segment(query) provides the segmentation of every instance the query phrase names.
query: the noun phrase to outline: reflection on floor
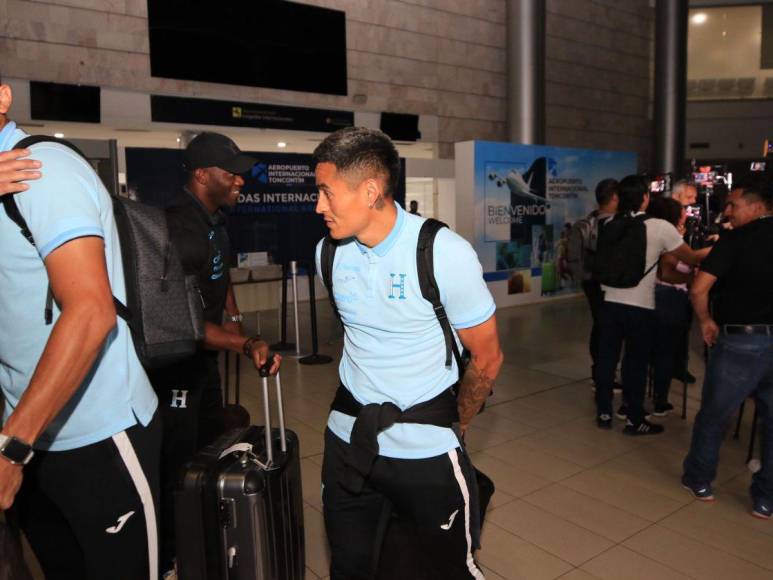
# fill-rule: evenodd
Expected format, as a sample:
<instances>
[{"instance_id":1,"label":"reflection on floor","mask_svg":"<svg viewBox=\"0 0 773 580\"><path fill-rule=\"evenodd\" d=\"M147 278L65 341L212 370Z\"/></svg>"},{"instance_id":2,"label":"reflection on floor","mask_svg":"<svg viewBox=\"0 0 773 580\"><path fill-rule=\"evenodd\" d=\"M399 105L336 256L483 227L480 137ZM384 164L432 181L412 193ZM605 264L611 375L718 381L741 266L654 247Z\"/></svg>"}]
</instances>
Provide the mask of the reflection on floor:
<instances>
[{"instance_id":1,"label":"reflection on floor","mask_svg":"<svg viewBox=\"0 0 773 580\"><path fill-rule=\"evenodd\" d=\"M622 436L622 423L616 420L613 432L599 431L595 425L586 341L590 319L582 300L570 299L542 305L504 309L497 313L506 363L486 411L471 427L468 440L474 463L494 480L497 487L483 532L483 548L477 555L488 579L549 580L684 579L773 579L773 523L752 519L747 494L750 475L744 463L749 440L749 410L738 442L727 437L715 492L718 500L713 506L695 502L680 486L681 462L690 440L692 421L698 407L703 374L702 349L698 335L693 337L690 369L699 379L689 390L687 421L674 414L662 420L667 432L657 437L631 438ZM283 368L284 401L290 427L300 436L305 507L308 579L328 578L328 557L320 502L320 472L327 411L337 384L337 363L307 367L288 357ZM320 351L339 359L341 346L341 328L332 318L326 301L320 301ZM255 373L241 365L241 399L256 420L262 416ZM276 313L265 313L263 331L267 337L276 337ZM681 385L673 383L672 403L681 407ZM308 325L302 324L302 345L307 353ZM300 320L306 322L308 314L303 309Z\"/></svg>"}]
</instances>

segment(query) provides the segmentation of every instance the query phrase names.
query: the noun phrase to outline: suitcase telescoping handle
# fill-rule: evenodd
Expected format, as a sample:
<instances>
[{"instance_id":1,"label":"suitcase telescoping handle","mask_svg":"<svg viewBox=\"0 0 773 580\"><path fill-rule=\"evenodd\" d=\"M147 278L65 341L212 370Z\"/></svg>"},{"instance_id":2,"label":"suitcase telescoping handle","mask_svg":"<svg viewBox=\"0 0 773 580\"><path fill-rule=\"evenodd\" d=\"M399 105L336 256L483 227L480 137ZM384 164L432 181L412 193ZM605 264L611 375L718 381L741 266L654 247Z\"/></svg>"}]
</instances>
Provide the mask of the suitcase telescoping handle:
<instances>
[{"instance_id":1,"label":"suitcase telescoping handle","mask_svg":"<svg viewBox=\"0 0 773 580\"><path fill-rule=\"evenodd\" d=\"M268 388L268 383L269 371L274 361L273 356L270 356L265 364L259 369L259 373L262 383L263 402L264 410L264 431L267 459L267 465L270 467L273 463L273 443L271 433L271 418ZM280 376L278 372L275 377L277 405L280 433L280 448L283 453L287 452L286 434L282 392Z\"/></svg>"}]
</instances>

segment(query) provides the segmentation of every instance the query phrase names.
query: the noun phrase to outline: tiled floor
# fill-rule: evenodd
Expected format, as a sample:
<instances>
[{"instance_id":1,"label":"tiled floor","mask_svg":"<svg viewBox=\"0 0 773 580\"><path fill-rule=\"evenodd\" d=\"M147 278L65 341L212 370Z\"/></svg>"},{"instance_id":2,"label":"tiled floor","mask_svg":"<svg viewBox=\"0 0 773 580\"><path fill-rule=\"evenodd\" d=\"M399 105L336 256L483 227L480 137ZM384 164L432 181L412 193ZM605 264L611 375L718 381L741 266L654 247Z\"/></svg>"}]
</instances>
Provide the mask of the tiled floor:
<instances>
[{"instance_id":1,"label":"tiled floor","mask_svg":"<svg viewBox=\"0 0 773 580\"><path fill-rule=\"evenodd\" d=\"M570 299L542 305L499 310L498 319L506 363L485 413L473 424L467 440L476 466L493 478L497 488L485 523L479 560L489 579L535 580L702 579L773 579L773 524L750 517L747 493L750 475L744 463L749 431L747 420L740 441L725 441L716 492L718 501L710 506L696 502L679 485L680 464L688 445L693 418L699 405L700 387L690 386L687 422L675 414L663 420L667 432L660 436L631 439L621 435L622 423L616 420L613 432L602 432L595 427L586 340L590 318L581 299ZM308 579L328 578L328 556L320 500L320 472L327 410L337 384L337 364L307 367L288 357L282 370L288 425L300 435L305 506ZM339 358L341 329L331 318L326 302L320 301L320 351ZM255 375L242 365L242 400L256 419L262 417ZM701 382L703 370L699 337L693 337L691 370ZM275 313L264 316L264 334L275 337ZM680 402L681 385L674 385L673 404Z\"/></svg>"}]
</instances>

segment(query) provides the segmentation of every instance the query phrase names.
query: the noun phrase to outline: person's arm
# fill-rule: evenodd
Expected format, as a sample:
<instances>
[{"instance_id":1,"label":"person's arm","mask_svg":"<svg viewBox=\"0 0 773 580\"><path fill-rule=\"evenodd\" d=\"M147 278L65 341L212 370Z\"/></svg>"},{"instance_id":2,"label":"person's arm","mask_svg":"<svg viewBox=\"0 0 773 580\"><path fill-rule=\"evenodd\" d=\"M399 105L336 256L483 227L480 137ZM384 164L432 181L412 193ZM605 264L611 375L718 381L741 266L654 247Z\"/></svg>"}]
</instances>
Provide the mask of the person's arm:
<instances>
[{"instance_id":1,"label":"person's arm","mask_svg":"<svg viewBox=\"0 0 773 580\"><path fill-rule=\"evenodd\" d=\"M281 355L271 352L267 343L258 337L249 337L230 332L223 326L209 322L205 322L205 336L203 342L205 348L218 351L230 351L248 356L252 359L256 369L260 369L266 362L272 353L274 361L269 373L275 374L279 371L282 359Z\"/></svg>"},{"instance_id":2,"label":"person's arm","mask_svg":"<svg viewBox=\"0 0 773 580\"><path fill-rule=\"evenodd\" d=\"M690 265L695 266L699 265L704 258L708 255L712 248L710 247L703 248L699 250L693 250L690 246L683 242L680 246L668 253L673 255L678 259Z\"/></svg>"},{"instance_id":3,"label":"person's arm","mask_svg":"<svg viewBox=\"0 0 773 580\"><path fill-rule=\"evenodd\" d=\"M692 279L692 274L688 273L680 272L677 268L679 261L673 254L665 254L660 258L658 277L661 281L673 284L689 284Z\"/></svg>"},{"instance_id":4,"label":"person's arm","mask_svg":"<svg viewBox=\"0 0 773 580\"><path fill-rule=\"evenodd\" d=\"M709 294L711 289L717 281L717 277L705 271L700 271L695 277L690 290L690 298L697 318L698 318L705 343L709 346L713 346L719 333L719 328L711 316L709 309Z\"/></svg>"},{"instance_id":5,"label":"person's arm","mask_svg":"<svg viewBox=\"0 0 773 580\"><path fill-rule=\"evenodd\" d=\"M234 322L228 319L230 317L239 316L240 312L236 302L233 286L229 281L227 290L224 314L226 318L223 327L228 331L239 335L243 334L242 327L242 323L238 322Z\"/></svg>"},{"instance_id":6,"label":"person's arm","mask_svg":"<svg viewBox=\"0 0 773 580\"><path fill-rule=\"evenodd\" d=\"M460 422L460 428L463 434L490 394L495 380L500 371L503 361L503 355L500 346L495 315L491 316L487 321L474 327L457 330L461 342L471 353L471 360L460 382L458 397L458 406Z\"/></svg>"},{"instance_id":7,"label":"person's arm","mask_svg":"<svg viewBox=\"0 0 773 580\"><path fill-rule=\"evenodd\" d=\"M67 242L47 255L45 263L53 293L62 312L54 325L44 350L27 388L2 430L3 434L16 437L32 445L75 393L92 367L104 344L106 338L116 324L116 315L106 269L103 239L96 237L84 237ZM0 511L10 506L21 482L21 467L0 458Z\"/></svg>"},{"instance_id":8,"label":"person's arm","mask_svg":"<svg viewBox=\"0 0 773 580\"><path fill-rule=\"evenodd\" d=\"M0 197L7 194L22 192L27 190L30 186L25 181L40 179L41 173L37 170L42 167L42 163L36 160L23 158L30 156L31 152L27 149L15 149L0 154Z\"/></svg>"},{"instance_id":9,"label":"person's arm","mask_svg":"<svg viewBox=\"0 0 773 580\"><path fill-rule=\"evenodd\" d=\"M231 316L235 316L240 313L236 302L232 284L229 282L227 290L225 306L225 311L227 315Z\"/></svg>"}]
</instances>

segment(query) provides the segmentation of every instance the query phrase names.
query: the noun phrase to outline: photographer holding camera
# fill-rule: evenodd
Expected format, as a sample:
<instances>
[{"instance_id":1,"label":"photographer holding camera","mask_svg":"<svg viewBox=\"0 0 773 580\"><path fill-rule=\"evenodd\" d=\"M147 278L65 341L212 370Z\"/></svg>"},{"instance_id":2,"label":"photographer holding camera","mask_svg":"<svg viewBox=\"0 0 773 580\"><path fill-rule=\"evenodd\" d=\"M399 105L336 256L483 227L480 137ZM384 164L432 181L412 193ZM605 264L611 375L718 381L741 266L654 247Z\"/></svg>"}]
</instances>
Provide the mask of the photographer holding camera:
<instances>
[{"instance_id":1,"label":"photographer holding camera","mask_svg":"<svg viewBox=\"0 0 773 580\"><path fill-rule=\"evenodd\" d=\"M762 424L762 467L754 476L751 491L754 517L769 519L773 514L773 380L773 266L770 259L773 249L773 188L770 183L759 182L744 188L735 198L731 198L725 213L734 229L722 236L704 262L692 285L690 296L706 344L711 347L703 390L701 408L695 420L690 450L684 461L683 485L700 501L714 501L711 483L715 477L725 425L744 400L756 391L759 417ZM713 316L709 310L709 294L713 289Z\"/></svg>"},{"instance_id":2,"label":"photographer holding camera","mask_svg":"<svg viewBox=\"0 0 773 580\"><path fill-rule=\"evenodd\" d=\"M695 185L686 179L680 179L673 184L670 198L680 203L685 208L697 204L697 189Z\"/></svg>"}]
</instances>

